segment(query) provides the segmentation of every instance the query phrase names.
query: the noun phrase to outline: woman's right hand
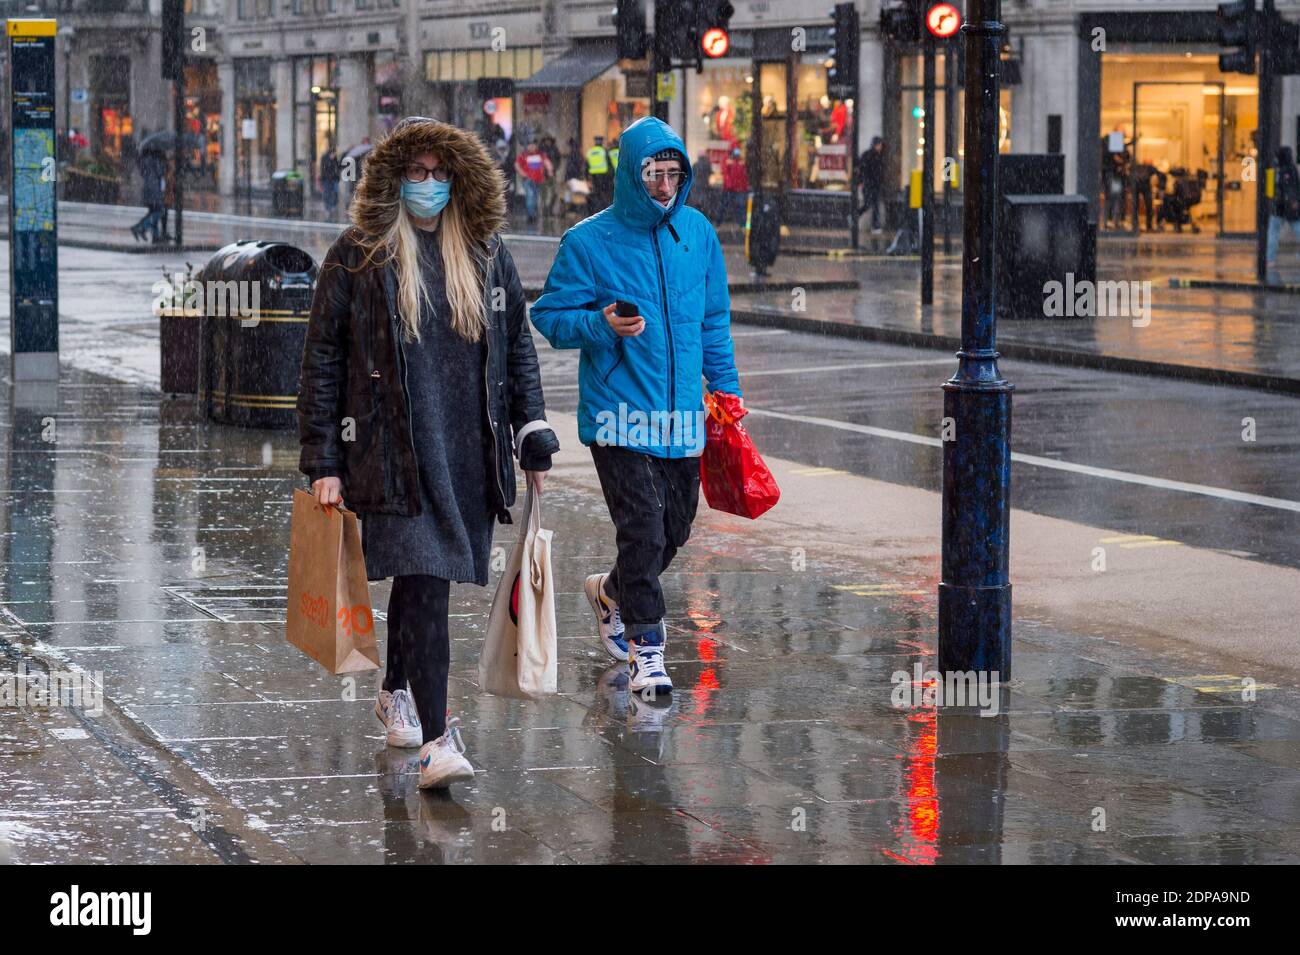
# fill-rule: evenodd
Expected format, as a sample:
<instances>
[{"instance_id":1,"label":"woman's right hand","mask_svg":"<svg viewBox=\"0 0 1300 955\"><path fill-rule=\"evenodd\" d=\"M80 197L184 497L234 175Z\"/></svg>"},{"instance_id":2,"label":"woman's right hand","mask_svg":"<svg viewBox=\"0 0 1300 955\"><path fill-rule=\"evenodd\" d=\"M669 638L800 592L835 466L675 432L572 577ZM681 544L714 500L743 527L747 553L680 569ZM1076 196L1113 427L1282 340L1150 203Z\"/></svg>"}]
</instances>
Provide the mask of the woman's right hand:
<instances>
[{"instance_id":1,"label":"woman's right hand","mask_svg":"<svg viewBox=\"0 0 1300 955\"><path fill-rule=\"evenodd\" d=\"M340 506L343 502L341 489L343 484L340 478L332 476L318 479L312 484L312 492L322 506Z\"/></svg>"}]
</instances>

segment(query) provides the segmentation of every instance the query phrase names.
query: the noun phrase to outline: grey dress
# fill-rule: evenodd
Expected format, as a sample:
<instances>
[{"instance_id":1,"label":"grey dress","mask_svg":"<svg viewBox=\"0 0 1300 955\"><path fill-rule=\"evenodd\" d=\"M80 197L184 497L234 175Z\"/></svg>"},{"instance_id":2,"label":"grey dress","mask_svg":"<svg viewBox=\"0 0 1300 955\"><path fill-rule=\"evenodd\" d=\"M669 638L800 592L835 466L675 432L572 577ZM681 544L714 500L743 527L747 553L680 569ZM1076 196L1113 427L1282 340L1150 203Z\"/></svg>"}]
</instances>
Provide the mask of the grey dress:
<instances>
[{"instance_id":1,"label":"grey dress","mask_svg":"<svg viewBox=\"0 0 1300 955\"><path fill-rule=\"evenodd\" d=\"M377 580L400 575L428 575L487 586L493 522L488 499L487 429L484 413L485 333L478 342L469 342L452 329L437 233L418 229L422 269L432 307L422 306L419 342L404 342L415 452L418 464L422 512L414 516L375 513L361 515L362 540L368 580Z\"/></svg>"}]
</instances>

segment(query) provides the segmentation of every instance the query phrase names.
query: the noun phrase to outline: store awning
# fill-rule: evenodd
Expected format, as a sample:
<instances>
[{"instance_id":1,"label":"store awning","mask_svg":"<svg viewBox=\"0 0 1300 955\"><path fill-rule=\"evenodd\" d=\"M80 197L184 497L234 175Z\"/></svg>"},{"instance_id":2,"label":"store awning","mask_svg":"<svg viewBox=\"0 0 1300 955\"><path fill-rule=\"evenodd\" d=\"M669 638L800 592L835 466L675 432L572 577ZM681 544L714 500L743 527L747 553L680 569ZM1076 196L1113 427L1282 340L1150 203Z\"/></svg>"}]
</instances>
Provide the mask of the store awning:
<instances>
[{"instance_id":1,"label":"store awning","mask_svg":"<svg viewBox=\"0 0 1300 955\"><path fill-rule=\"evenodd\" d=\"M575 44L558 57L546 63L532 76L516 83L516 90L581 89L586 83L598 76L618 61L616 42L597 42Z\"/></svg>"}]
</instances>

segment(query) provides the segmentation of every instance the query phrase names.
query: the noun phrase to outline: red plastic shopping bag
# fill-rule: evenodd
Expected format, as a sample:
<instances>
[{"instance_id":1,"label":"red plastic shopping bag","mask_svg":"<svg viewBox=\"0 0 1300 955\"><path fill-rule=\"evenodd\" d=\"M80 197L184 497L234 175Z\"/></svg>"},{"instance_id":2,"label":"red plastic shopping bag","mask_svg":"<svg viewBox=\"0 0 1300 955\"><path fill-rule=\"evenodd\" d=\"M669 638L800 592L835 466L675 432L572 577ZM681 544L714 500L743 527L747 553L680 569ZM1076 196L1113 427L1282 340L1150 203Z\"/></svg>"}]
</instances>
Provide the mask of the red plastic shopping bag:
<instances>
[{"instance_id":1,"label":"red plastic shopping bag","mask_svg":"<svg viewBox=\"0 0 1300 955\"><path fill-rule=\"evenodd\" d=\"M739 419L747 413L737 396L723 393L706 393L704 401L708 411L705 446L701 458L701 486L707 502L712 508L755 520L777 503L781 494L775 480Z\"/></svg>"}]
</instances>

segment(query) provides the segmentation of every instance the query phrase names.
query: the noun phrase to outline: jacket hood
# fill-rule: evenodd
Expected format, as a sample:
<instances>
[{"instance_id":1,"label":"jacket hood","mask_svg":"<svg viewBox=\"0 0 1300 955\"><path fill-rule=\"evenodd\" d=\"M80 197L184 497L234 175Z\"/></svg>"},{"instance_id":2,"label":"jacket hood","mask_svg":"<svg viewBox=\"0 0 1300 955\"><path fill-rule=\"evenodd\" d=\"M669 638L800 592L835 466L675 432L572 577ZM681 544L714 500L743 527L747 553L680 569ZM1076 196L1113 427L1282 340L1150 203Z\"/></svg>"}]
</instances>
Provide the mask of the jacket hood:
<instances>
[{"instance_id":1,"label":"jacket hood","mask_svg":"<svg viewBox=\"0 0 1300 955\"><path fill-rule=\"evenodd\" d=\"M678 209L686 203L693 179L693 172L688 159L684 142L670 126L655 117L643 117L626 128L619 139L619 161L615 176L613 208L615 215L630 225L649 229L675 215ZM657 152L670 148L679 151L685 174L672 207L666 211L650 197L640 177L643 162Z\"/></svg>"},{"instance_id":2,"label":"jacket hood","mask_svg":"<svg viewBox=\"0 0 1300 955\"><path fill-rule=\"evenodd\" d=\"M504 228L506 222L505 181L501 171L477 136L456 127L427 117L412 116L402 120L366 155L362 176L349 212L352 223L367 236L379 236L392 224L398 213L401 179L406 166L412 158L426 152L432 153L451 171L451 193L449 201L458 208L473 240L487 246L492 235Z\"/></svg>"}]
</instances>

